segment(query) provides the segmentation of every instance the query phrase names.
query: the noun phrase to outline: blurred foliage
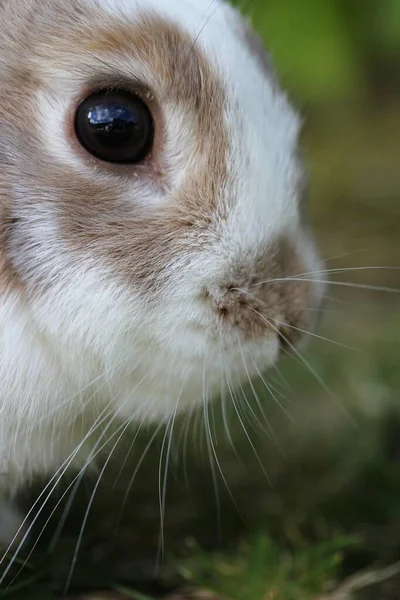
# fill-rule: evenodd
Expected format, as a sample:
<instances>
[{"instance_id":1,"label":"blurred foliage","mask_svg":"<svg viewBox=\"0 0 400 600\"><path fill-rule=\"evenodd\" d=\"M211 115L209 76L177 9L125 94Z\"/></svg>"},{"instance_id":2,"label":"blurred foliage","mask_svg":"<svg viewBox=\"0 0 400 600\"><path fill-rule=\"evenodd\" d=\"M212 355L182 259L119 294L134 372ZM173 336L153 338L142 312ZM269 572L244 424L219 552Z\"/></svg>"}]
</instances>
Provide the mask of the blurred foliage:
<instances>
[{"instance_id":1,"label":"blurred foliage","mask_svg":"<svg viewBox=\"0 0 400 600\"><path fill-rule=\"evenodd\" d=\"M246 8L255 27L263 37L285 83L296 97L308 103L317 103L335 100L359 101L365 98L365 90L370 83L372 60L375 67L384 66L388 67L387 78L392 76L390 65L396 63L396 70L400 53L400 4L397 0L251 0L236 1L237 6Z\"/></svg>"},{"instance_id":2,"label":"blurred foliage","mask_svg":"<svg viewBox=\"0 0 400 600\"><path fill-rule=\"evenodd\" d=\"M190 558L185 560L179 570L185 582L219 593L223 592L226 598L238 600L265 600L267 593L271 600L311 600L323 591L335 576L342 557L342 551L355 542L350 538L339 538L307 548L299 549L295 552L284 551L271 540L267 532L259 532L257 536L252 537L239 545L235 552L227 553L210 553L202 551L195 542L190 544Z\"/></svg>"}]
</instances>

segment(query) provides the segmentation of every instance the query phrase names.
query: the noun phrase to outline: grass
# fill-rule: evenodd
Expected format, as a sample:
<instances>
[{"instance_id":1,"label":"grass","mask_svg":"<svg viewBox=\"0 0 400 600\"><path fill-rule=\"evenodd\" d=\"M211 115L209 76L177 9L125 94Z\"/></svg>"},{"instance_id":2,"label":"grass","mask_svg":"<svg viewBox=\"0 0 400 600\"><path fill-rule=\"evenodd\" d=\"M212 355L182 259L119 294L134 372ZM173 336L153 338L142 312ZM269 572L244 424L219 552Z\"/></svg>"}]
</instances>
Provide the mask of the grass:
<instances>
[{"instance_id":1,"label":"grass","mask_svg":"<svg viewBox=\"0 0 400 600\"><path fill-rule=\"evenodd\" d=\"M268 481L238 420L231 416L232 448L221 427L216 406L214 435L217 453L229 491L217 469L210 468L207 446L199 432L200 423L195 421L188 439L185 464L179 432L174 439L168 481L164 532L166 559L162 569L154 570L159 538L158 469L160 439L145 458L121 521L118 517L126 486L151 432L143 432L117 486L113 486L122 460L112 461L92 507L69 594L87 599L101 598L96 590L108 590L118 597L152 600L180 589L194 590L199 599L252 600L376 600L397 600L400 581L396 574L378 570L400 559L400 426L399 403L400 377L400 295L331 284L324 320L317 334L356 349L352 350L315 337L305 356L318 377L293 359L280 364L281 374L270 374L280 405L272 401L260 382L255 383L278 443L271 442L259 428L250 429L252 443L268 475ZM398 49L397 20L389 16L399 3L383 0L361 15L355 2L303 0L300 27L292 26L300 18L297 0L258 2L252 4L255 21L271 47L288 87L301 104L306 118L303 145L311 173L311 212L322 252L330 267L399 266L400 176L397 147L400 136L400 79L389 68ZM67 576L85 509L95 481L88 478L80 490L55 551L48 552L50 537L62 513L59 509L26 567L0 596L16 600L48 600L60 597ZM333 280L400 289L400 270L376 269L329 275ZM361 582L348 579L365 570L369 573ZM337 585L341 595L328 596ZM9 582L21 566L19 562Z\"/></svg>"},{"instance_id":2,"label":"grass","mask_svg":"<svg viewBox=\"0 0 400 600\"><path fill-rule=\"evenodd\" d=\"M319 544L292 552L288 550L284 551L271 540L267 531L245 541L231 554L221 553L209 554L199 549L196 545L192 546L190 559L180 569L184 579L191 585L199 586L219 594L223 592L225 597L240 600L251 598L255 600L263 600L269 595L271 599L304 600L313 598L324 589L329 581L334 578L342 557L342 551L350 545L355 543L354 539L338 538L323 544Z\"/></svg>"},{"instance_id":3,"label":"grass","mask_svg":"<svg viewBox=\"0 0 400 600\"><path fill-rule=\"evenodd\" d=\"M165 578L170 578L183 589L190 590L200 589L208 593L211 598L224 598L265 600L266 596L272 600L306 600L315 598L335 576L342 557L342 552L351 545L357 544L358 540L350 538L341 538L292 552L288 550L284 551L271 540L266 531L243 541L235 551L210 553L202 550L194 540L187 541L187 557L180 557L180 563L178 568L175 559L166 569ZM13 586L2 596L8 598L47 600L54 597L48 587L37 585L38 578L45 578L46 572L38 574L34 573L31 578L22 578L19 584ZM124 596L138 600L153 600L154 597L137 591L129 586L109 581L107 587Z\"/></svg>"}]
</instances>

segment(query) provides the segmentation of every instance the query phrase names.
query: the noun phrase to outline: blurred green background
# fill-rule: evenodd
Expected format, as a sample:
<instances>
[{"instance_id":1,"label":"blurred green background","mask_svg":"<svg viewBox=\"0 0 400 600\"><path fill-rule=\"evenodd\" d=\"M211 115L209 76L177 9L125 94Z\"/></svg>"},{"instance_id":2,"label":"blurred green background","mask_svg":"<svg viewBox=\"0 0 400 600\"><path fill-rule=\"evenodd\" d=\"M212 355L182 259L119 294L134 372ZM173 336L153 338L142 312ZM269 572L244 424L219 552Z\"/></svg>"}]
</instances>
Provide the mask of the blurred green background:
<instances>
[{"instance_id":1,"label":"blurred green background","mask_svg":"<svg viewBox=\"0 0 400 600\"><path fill-rule=\"evenodd\" d=\"M240 7L249 15L271 53L283 84L304 116L303 146L311 177L311 213L323 257L332 271L325 316L317 334L329 340L315 338L304 356L309 366L288 357L270 377L275 401L260 382L253 383L262 400L268 424L247 423L249 439L234 412L230 417L232 445L220 423L220 411L216 406L210 415L213 437L213 448L201 430L203 417L193 421L186 436L185 423L174 435L168 472L164 529L165 567L154 573L160 530L159 485L159 459L163 438L162 434L143 460L121 520L117 519L129 479L152 433L141 433L120 478L113 486L122 461L116 459L106 472L90 512L71 588L97 599L90 590L107 589L121 590L126 598L153 598L170 587L194 588L197 597L236 600L368 599L393 600L400 598L400 494L400 293L400 272L400 256L400 0L243 0ZM82 485L58 543L48 553L48 542L63 513L58 511L26 567L6 592L12 597L45 600L61 590L69 569L85 510L96 480L90 478ZM330 596L329 590L363 569L374 570L376 581L348 585L341 595ZM253 411L258 411L251 388L246 392ZM264 431L269 427L275 432L271 442ZM392 565L392 572L377 572L386 565Z\"/></svg>"}]
</instances>

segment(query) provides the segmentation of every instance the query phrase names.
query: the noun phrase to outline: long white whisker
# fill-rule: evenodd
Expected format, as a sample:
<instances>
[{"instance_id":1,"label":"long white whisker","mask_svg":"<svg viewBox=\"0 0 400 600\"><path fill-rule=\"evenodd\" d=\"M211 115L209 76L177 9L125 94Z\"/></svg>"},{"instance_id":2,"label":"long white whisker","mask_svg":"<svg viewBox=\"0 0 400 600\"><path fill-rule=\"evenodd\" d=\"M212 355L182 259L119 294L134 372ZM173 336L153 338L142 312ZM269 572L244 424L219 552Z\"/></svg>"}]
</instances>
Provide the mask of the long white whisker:
<instances>
[{"instance_id":1,"label":"long white whisker","mask_svg":"<svg viewBox=\"0 0 400 600\"><path fill-rule=\"evenodd\" d=\"M343 253L337 254L323 259L322 263L327 263L337 259L346 257L353 256L362 252L364 252L368 249L364 248L360 248L360 249Z\"/></svg>"},{"instance_id":2,"label":"long white whisker","mask_svg":"<svg viewBox=\"0 0 400 600\"><path fill-rule=\"evenodd\" d=\"M280 388L282 387L278 381L277 383L276 378L272 381L274 382L270 381L268 383L269 387L273 390L276 395L281 397L284 400L293 404L293 400L283 393Z\"/></svg>"},{"instance_id":3,"label":"long white whisker","mask_svg":"<svg viewBox=\"0 0 400 600\"><path fill-rule=\"evenodd\" d=\"M84 475L87 467L89 463L78 473L78 477L74 479L75 484L59 524L53 537L48 551L53 551L63 528L67 517ZM138 427L138 429L134 437L128 453L129 454L138 435L141 427L145 420L148 413L146 413ZM91 462L95 457L111 440L116 435L114 433L93 457L89 456L89 462ZM109 424L103 431L100 439L102 439L108 430ZM131 423L137 414L137 410L131 418ZM128 458L126 457L123 466L121 467L120 474ZM125 425L123 424L116 430L118 431ZM139 385L144 381L145 377L139 384ZM92 449L96 451L96 446ZM115 480L114 485L115 487L116 482ZM111 426L112 420L110 424Z\"/></svg>"},{"instance_id":4,"label":"long white whisker","mask_svg":"<svg viewBox=\"0 0 400 600\"><path fill-rule=\"evenodd\" d=\"M252 361L254 366L257 373L259 377L274 400L279 407L284 413L291 422L294 425L299 429L300 429L299 425L297 423L284 407L280 401L278 399L272 389L271 386L266 380L260 371L257 365L253 359Z\"/></svg>"},{"instance_id":5,"label":"long white whisker","mask_svg":"<svg viewBox=\"0 0 400 600\"><path fill-rule=\"evenodd\" d=\"M324 341L328 342L345 349L369 356L371 356L371 354L365 351L347 345L314 333L303 329L278 320L274 317L273 321L279 324L289 328Z\"/></svg>"},{"instance_id":6,"label":"long white whisker","mask_svg":"<svg viewBox=\"0 0 400 600\"><path fill-rule=\"evenodd\" d=\"M292 393L292 389L289 383L285 377L283 375L281 371L276 363L275 364L274 362L273 367L277 374L280 380L282 385L288 392Z\"/></svg>"},{"instance_id":7,"label":"long white whisker","mask_svg":"<svg viewBox=\"0 0 400 600\"><path fill-rule=\"evenodd\" d=\"M102 419L103 415L107 410L109 406L106 406L95 421L78 446L70 454L56 471L39 495L26 515L0 560L0 566L8 556L13 545L36 506L51 486L50 492L45 499L39 512L36 516L34 521L28 529L10 560L8 567L0 579L0 584L3 582L10 568L17 557L19 552L26 540L34 523L60 481L64 474L92 433L108 418L108 414ZM110 372L114 372L120 365L122 361L112 368L101 375L105 380L100 389L107 383L107 376ZM56 483L51 487L54 481Z\"/></svg>"},{"instance_id":8,"label":"long white whisker","mask_svg":"<svg viewBox=\"0 0 400 600\"><path fill-rule=\"evenodd\" d=\"M207 356L205 355L203 364L202 387L203 413L204 420L206 441L211 474L213 482L214 491L216 503L217 517L217 525L218 537L221 537L221 506L220 499L217 476L216 475L215 466L213 460L212 448L214 448L214 444L212 438L212 434L209 420L208 407L208 388L206 384L206 364Z\"/></svg>"},{"instance_id":9,"label":"long white whisker","mask_svg":"<svg viewBox=\"0 0 400 600\"><path fill-rule=\"evenodd\" d=\"M132 416L126 421L122 430L111 450L100 472L88 504L81 527L71 563L71 564L64 590L65 595L69 589L79 552L82 541L85 528L94 499L101 480L114 452L127 429L130 426L134 416Z\"/></svg>"},{"instance_id":10,"label":"long white whisker","mask_svg":"<svg viewBox=\"0 0 400 600\"><path fill-rule=\"evenodd\" d=\"M182 450L183 454L183 464L184 478L186 489L189 490L190 488L188 475L187 470L187 463L188 441L189 434L192 424L192 420L195 412L197 408L195 404L194 404L188 412L183 425L183 442L182 446L183 446Z\"/></svg>"},{"instance_id":11,"label":"long white whisker","mask_svg":"<svg viewBox=\"0 0 400 600\"><path fill-rule=\"evenodd\" d=\"M66 520L73 503L86 470L86 468L78 474L78 478L74 487L71 494L57 528L53 536L49 547L49 551L52 552L60 536ZM114 419L112 419L102 432L100 439L101 440L107 432ZM148 376L146 376L140 380L140 381L134 389L132 393L143 383ZM94 459L89 454L89 463ZM96 449L97 443L92 450L92 454ZM115 416L115 418L118 414L118 410ZM96 452L95 456L98 454ZM135 411L135 415L137 414Z\"/></svg>"},{"instance_id":12,"label":"long white whisker","mask_svg":"<svg viewBox=\"0 0 400 600\"><path fill-rule=\"evenodd\" d=\"M236 377L236 381L241 393L241 398L244 402L239 401L236 395L235 395L237 402L237 408L242 410L242 417L247 421L255 432L258 428L264 433L271 442L279 448L279 444L278 443L271 434L262 424L256 414L248 399L243 387L240 377ZM266 421L266 418L262 410L259 405L259 407ZM250 381L249 376L248 379Z\"/></svg>"},{"instance_id":13,"label":"long white whisker","mask_svg":"<svg viewBox=\"0 0 400 600\"><path fill-rule=\"evenodd\" d=\"M216 2L216 0L211 0L211 1L205 12L203 16L204 21L201 25L199 30L195 37L189 52L188 55L188 59L193 51L201 35L212 18L217 11L221 7L218 3L213 10L211 10L213 6Z\"/></svg>"},{"instance_id":14,"label":"long white whisker","mask_svg":"<svg viewBox=\"0 0 400 600\"><path fill-rule=\"evenodd\" d=\"M221 403L222 419L225 433L228 440L231 446L236 454L236 449L235 449L231 435L228 421L227 406L226 389L225 385L226 379L226 368L223 344L221 349L222 349L224 368L225 382L223 379L221 382Z\"/></svg>"},{"instance_id":15,"label":"long white whisker","mask_svg":"<svg viewBox=\"0 0 400 600\"><path fill-rule=\"evenodd\" d=\"M226 364L226 360L224 346L224 345L221 339L222 347L222 354L223 358L224 368L225 377L229 392L233 405L235 401L231 384L229 380L227 368ZM231 444L232 449L233 449L236 456L240 463L243 464L234 444L232 438L230 434L229 427L227 427L227 432L228 438Z\"/></svg>"},{"instance_id":16,"label":"long white whisker","mask_svg":"<svg viewBox=\"0 0 400 600\"><path fill-rule=\"evenodd\" d=\"M138 472L149 450L161 429L163 425L162 421L155 430L149 440L139 460L136 465L135 469L131 477L124 496L121 507L116 528L118 529L127 501L135 479Z\"/></svg>"},{"instance_id":17,"label":"long white whisker","mask_svg":"<svg viewBox=\"0 0 400 600\"><path fill-rule=\"evenodd\" d=\"M47 411L45 416L46 420L51 416L56 413L60 410L67 405L69 406L75 398L80 397L90 388L99 381L103 381L99 388L95 389L91 396L87 399L86 403L86 407L91 403L93 399L97 397L98 392L107 384L109 380L108 376L112 373L115 373L119 367L123 364L124 360L122 360L116 364L118 365L113 365L108 369L93 379L87 384L82 388L72 395L67 398L66 400L59 404L52 410ZM74 415L73 418L77 418ZM38 424L40 425L40 420ZM73 411L71 414L73 415Z\"/></svg>"},{"instance_id":18,"label":"long white whisker","mask_svg":"<svg viewBox=\"0 0 400 600\"><path fill-rule=\"evenodd\" d=\"M370 356L371 355L365 351L347 345L332 339L324 337L313 332L308 331L281 321L278 321L275 317L273 320L278 323L285 326L297 331L301 332L312 337L328 342L340 347L356 352ZM255 298L254 294L249 293L245 290L238 288L233 288L238 291L252 298ZM267 305L264 302L261 303L265 306Z\"/></svg>"},{"instance_id":19,"label":"long white whisker","mask_svg":"<svg viewBox=\"0 0 400 600\"><path fill-rule=\"evenodd\" d=\"M101 434L94 446L86 462L61 496L59 500L56 504L36 540L21 568L11 582L8 587L13 583L25 566L37 545L44 531L51 519L53 515L65 496L77 480L80 481L80 477L86 470L89 465L92 461L118 432L120 428L98 449L97 448L101 442L107 430L107 427ZM54 488L53 488L40 508L25 535L27 537L49 498ZM112 410L108 412L106 418L112 414ZM55 485L58 485L60 479L58 479ZM22 539L21 545L25 542ZM60 477L61 478L64 473L62 473Z\"/></svg>"},{"instance_id":20,"label":"long white whisker","mask_svg":"<svg viewBox=\"0 0 400 600\"><path fill-rule=\"evenodd\" d=\"M345 408L341 402L339 402L335 395L332 391L326 384L315 370L309 363L300 353L290 341L275 327L273 323L252 307L252 310L268 323L271 328L275 330L278 335L283 338L286 343L296 355L304 366L307 368L329 396L335 403L350 421L355 425L357 425L353 418L352 418L350 414Z\"/></svg>"},{"instance_id":21,"label":"long white whisker","mask_svg":"<svg viewBox=\"0 0 400 600\"><path fill-rule=\"evenodd\" d=\"M103 414L109 407L107 405L81 442L62 464L41 492L26 515L24 519L1 559L0 564L6 559L16 539L35 508L50 487L51 488L44 500L41 506L12 556L0 579L0 585L3 583L12 565L16 559L31 530L58 484L80 450L99 425L101 418L105 421L112 413L111 409L104 417Z\"/></svg>"},{"instance_id":22,"label":"long white whisker","mask_svg":"<svg viewBox=\"0 0 400 600\"><path fill-rule=\"evenodd\" d=\"M209 436L210 447L212 451L218 470L222 478L224 484L233 503L243 523L245 522L237 503L234 497L231 489L228 483L220 462L218 457L211 433L210 427L207 425L206 431L208 432Z\"/></svg>"},{"instance_id":23,"label":"long white whisker","mask_svg":"<svg viewBox=\"0 0 400 600\"><path fill-rule=\"evenodd\" d=\"M133 448L136 441L139 435L143 425L145 423L147 416L148 413L146 413L139 424L136 432L133 438L131 443L124 460L120 468L116 478L113 485L113 489L115 488L119 479L128 460Z\"/></svg>"},{"instance_id":24,"label":"long white whisker","mask_svg":"<svg viewBox=\"0 0 400 600\"><path fill-rule=\"evenodd\" d=\"M166 497L169 463L174 426L180 402L186 382L186 378L183 382L174 410L169 420L163 440L160 456L159 471L159 493L160 515L160 526L159 547L157 559L157 565L159 565L164 555L164 529L165 519ZM167 446L163 480L161 485L162 460L165 443L168 436L168 430L169 432L169 437Z\"/></svg>"},{"instance_id":25,"label":"long white whisker","mask_svg":"<svg viewBox=\"0 0 400 600\"><path fill-rule=\"evenodd\" d=\"M245 400L251 412L266 434L271 441L281 450L279 443L265 414L262 408L261 402L255 389L251 378L248 369L245 359L239 335L238 336L238 344L241 354L242 360L251 389L259 409L266 423L267 429L266 431L264 427L262 427L257 418L257 416L254 412L251 406L244 395Z\"/></svg>"},{"instance_id":26,"label":"long white whisker","mask_svg":"<svg viewBox=\"0 0 400 600\"><path fill-rule=\"evenodd\" d=\"M400 289L382 286L362 284L348 282L327 280L323 280L312 278L290 277L286 277L284 278L277 278L255 283L254 286L259 285L266 283L286 282L295 281L299 281L317 283L340 286L358 289L362 289L374 291L378 291L390 293L400 293Z\"/></svg>"},{"instance_id":27,"label":"long white whisker","mask_svg":"<svg viewBox=\"0 0 400 600\"><path fill-rule=\"evenodd\" d=\"M31 555L51 517L67 492L76 480L78 486L87 467L103 448L106 445L101 446L100 450L96 450L107 431L117 417L119 412L123 407L125 403L115 413L112 409L108 410L111 405L111 401L103 410L84 438L67 459L45 487L28 513L25 518L21 528L42 496L55 478L56 480L35 516L22 539L0 581L2 583L29 534L49 499L59 483L61 479L79 451L83 445L94 431L111 416L114 412L114 416L108 422L107 426L102 433L94 445L88 459L81 470L62 496L46 523L29 555ZM135 389L148 377L146 375L138 384ZM60 476L56 476L60 471ZM30 558L28 557L24 564Z\"/></svg>"},{"instance_id":28,"label":"long white whisker","mask_svg":"<svg viewBox=\"0 0 400 600\"><path fill-rule=\"evenodd\" d=\"M386 270L395 271L400 270L400 266L360 266L358 267L343 267L317 270L291 275L291 277L300 277L317 274L333 274L350 272L365 271L382 270Z\"/></svg>"},{"instance_id":29,"label":"long white whisker","mask_svg":"<svg viewBox=\"0 0 400 600\"><path fill-rule=\"evenodd\" d=\"M269 477L262 462L256 449L249 435L242 419L234 398L234 393L232 396L233 406L239 420L239 422L250 445L259 464L269 484L272 484ZM227 380L229 381L228 373L227 375Z\"/></svg>"}]
</instances>

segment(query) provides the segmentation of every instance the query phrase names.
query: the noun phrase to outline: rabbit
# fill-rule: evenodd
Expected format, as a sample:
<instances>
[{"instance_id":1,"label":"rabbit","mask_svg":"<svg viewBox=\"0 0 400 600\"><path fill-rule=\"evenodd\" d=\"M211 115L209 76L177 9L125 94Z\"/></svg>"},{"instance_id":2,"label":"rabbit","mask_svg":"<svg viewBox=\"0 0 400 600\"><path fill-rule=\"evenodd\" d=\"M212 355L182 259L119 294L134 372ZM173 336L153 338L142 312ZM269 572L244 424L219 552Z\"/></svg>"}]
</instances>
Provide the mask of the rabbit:
<instances>
[{"instance_id":1,"label":"rabbit","mask_svg":"<svg viewBox=\"0 0 400 600\"><path fill-rule=\"evenodd\" d=\"M3 513L9 515L13 496L36 476L60 474L90 464L93 447L107 423L162 423L217 397L226 380L234 387L274 365L285 346L295 347L305 339L302 331L314 328L324 289L314 276L322 267L308 219L307 177L297 142L302 121L281 88L267 52L247 21L228 2L204 0L0 0L0 482Z\"/></svg>"}]
</instances>

